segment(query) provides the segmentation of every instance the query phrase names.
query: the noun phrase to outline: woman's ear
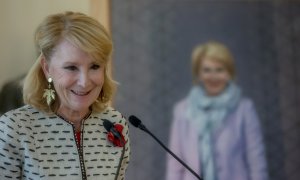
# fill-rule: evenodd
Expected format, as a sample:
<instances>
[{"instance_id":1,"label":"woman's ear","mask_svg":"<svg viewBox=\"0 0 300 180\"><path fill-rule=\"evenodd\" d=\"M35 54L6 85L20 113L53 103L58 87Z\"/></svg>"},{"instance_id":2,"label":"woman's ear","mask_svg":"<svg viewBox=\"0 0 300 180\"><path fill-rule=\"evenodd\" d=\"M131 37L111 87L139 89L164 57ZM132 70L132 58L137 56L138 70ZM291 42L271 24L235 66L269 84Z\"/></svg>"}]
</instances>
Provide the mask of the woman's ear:
<instances>
[{"instance_id":1,"label":"woman's ear","mask_svg":"<svg viewBox=\"0 0 300 180\"><path fill-rule=\"evenodd\" d=\"M40 64L41 62L41 67L42 67L44 74L46 78L50 77L49 68L49 63L43 55L41 58Z\"/></svg>"}]
</instances>

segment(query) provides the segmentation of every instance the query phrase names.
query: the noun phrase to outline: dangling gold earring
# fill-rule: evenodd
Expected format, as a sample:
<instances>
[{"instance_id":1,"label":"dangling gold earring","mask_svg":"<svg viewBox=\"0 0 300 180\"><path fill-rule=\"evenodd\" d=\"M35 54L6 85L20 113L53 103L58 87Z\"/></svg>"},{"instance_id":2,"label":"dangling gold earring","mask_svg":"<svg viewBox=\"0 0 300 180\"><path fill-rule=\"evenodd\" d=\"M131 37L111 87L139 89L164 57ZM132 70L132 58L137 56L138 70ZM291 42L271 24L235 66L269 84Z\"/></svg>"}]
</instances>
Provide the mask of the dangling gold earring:
<instances>
[{"instance_id":1,"label":"dangling gold earring","mask_svg":"<svg viewBox=\"0 0 300 180\"><path fill-rule=\"evenodd\" d=\"M49 107L51 104L55 99L55 90L51 89L52 78L50 76L48 79L48 89L44 89L43 99L44 98L46 98L46 101Z\"/></svg>"}]
</instances>

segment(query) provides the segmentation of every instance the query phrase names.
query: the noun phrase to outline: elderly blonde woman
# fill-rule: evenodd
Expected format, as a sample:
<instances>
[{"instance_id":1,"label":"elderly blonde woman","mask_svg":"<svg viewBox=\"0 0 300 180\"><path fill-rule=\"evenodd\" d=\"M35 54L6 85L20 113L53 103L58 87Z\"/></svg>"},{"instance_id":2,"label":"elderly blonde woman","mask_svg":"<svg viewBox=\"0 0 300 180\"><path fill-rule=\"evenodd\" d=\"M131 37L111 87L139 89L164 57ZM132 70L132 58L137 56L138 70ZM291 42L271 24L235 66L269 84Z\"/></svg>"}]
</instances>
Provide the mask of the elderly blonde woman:
<instances>
[{"instance_id":1,"label":"elderly blonde woman","mask_svg":"<svg viewBox=\"0 0 300 180\"><path fill-rule=\"evenodd\" d=\"M18 109L5 113L0 119L0 179L56 179L84 180L101 179L106 180L123 179L129 160L129 143L127 122L121 114L108 105L114 93L115 83L108 72L110 56L112 51L112 41L108 33L101 24L92 18L80 13L71 12L49 15L36 30L35 41L40 55L26 77L24 84L23 94L26 105ZM110 131L112 127L118 133L116 138ZM104 122L108 122L109 128L103 126Z\"/></svg>"},{"instance_id":2,"label":"elderly blonde woman","mask_svg":"<svg viewBox=\"0 0 300 180\"><path fill-rule=\"evenodd\" d=\"M214 42L210 41L195 48L192 55L192 72L194 81L194 85L186 98L175 105L174 111L174 117L170 135L170 148L190 166L196 172L205 180L267 180L267 173L263 142L259 121L253 104L251 100L243 96L240 89L234 82L235 74L235 70L233 58L228 48L224 45L218 42ZM197 179L175 160L168 155L167 170L167 180L193 180Z\"/></svg>"}]
</instances>

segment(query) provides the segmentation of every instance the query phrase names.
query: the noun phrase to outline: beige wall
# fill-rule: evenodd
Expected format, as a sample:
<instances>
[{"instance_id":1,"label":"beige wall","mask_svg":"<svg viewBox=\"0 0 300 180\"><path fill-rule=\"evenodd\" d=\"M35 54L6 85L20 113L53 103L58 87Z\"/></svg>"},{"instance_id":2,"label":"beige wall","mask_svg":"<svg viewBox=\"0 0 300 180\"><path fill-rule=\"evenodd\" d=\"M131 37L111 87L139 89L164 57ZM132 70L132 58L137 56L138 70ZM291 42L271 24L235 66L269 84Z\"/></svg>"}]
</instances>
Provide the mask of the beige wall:
<instances>
[{"instance_id":1,"label":"beige wall","mask_svg":"<svg viewBox=\"0 0 300 180\"><path fill-rule=\"evenodd\" d=\"M33 36L35 29L45 16L50 14L69 10L82 12L87 14L93 16L104 24L109 29L109 0L25 0L0 0L0 87L2 87L3 83L20 75L27 72L30 67L35 60L36 56L33 41Z\"/></svg>"}]
</instances>

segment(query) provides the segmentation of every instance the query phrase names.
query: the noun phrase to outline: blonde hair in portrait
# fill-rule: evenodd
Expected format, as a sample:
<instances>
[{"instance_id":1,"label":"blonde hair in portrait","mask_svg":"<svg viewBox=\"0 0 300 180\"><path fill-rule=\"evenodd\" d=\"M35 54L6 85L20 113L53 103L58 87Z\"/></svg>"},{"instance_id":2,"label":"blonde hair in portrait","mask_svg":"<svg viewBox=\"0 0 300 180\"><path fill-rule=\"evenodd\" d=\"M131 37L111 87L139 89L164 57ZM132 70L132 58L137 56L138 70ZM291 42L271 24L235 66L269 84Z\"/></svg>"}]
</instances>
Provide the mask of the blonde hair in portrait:
<instances>
[{"instance_id":1,"label":"blonde hair in portrait","mask_svg":"<svg viewBox=\"0 0 300 180\"><path fill-rule=\"evenodd\" d=\"M234 62L233 56L229 49L223 44L219 42L215 41L208 41L208 42L196 46L193 50L191 60L192 58L192 64L191 62L192 67L192 71L193 83L195 84L199 83L199 71L201 68L202 61L205 59L212 60L221 63L225 68L228 72L231 78L231 79L235 79L236 75L235 67Z\"/></svg>"},{"instance_id":2,"label":"blonde hair in portrait","mask_svg":"<svg viewBox=\"0 0 300 180\"><path fill-rule=\"evenodd\" d=\"M39 54L39 56L33 66L32 66L25 79L23 90L23 98L25 103L31 105L36 108L48 112L56 112L59 106L59 99L57 98L49 107L43 97L43 92L48 86L47 79L44 74L40 63L42 58L44 58L49 61L54 51L57 44L62 40L67 40L88 54L98 62L105 67L104 80L104 84L97 100L92 105L93 111L100 112L109 104L114 94L116 87L116 83L112 78L110 74L110 63L113 47L111 38L109 34L101 24L96 20L84 14L75 12L66 12L48 16L38 27L35 33L35 44Z\"/></svg>"}]
</instances>

